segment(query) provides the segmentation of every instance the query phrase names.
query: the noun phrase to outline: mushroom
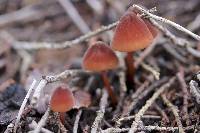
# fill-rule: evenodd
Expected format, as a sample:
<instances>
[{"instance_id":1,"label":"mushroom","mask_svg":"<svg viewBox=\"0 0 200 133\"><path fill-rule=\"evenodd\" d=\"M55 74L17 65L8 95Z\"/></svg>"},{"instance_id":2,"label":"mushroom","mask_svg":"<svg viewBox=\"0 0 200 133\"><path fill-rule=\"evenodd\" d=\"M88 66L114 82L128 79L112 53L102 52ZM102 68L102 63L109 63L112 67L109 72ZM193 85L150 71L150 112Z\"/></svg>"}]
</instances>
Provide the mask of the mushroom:
<instances>
[{"instance_id":1,"label":"mushroom","mask_svg":"<svg viewBox=\"0 0 200 133\"><path fill-rule=\"evenodd\" d=\"M104 42L98 41L99 42L95 42L92 46L91 45L85 53L84 58L83 56L83 61L82 65L84 69L91 71L98 72L100 72L105 88L106 89L108 93L111 98L112 102L112 104L116 104L117 100L117 99L113 91L108 78L107 76L107 72L105 71L116 68L118 64L118 59L113 50L108 47Z\"/></svg>"},{"instance_id":2,"label":"mushroom","mask_svg":"<svg viewBox=\"0 0 200 133\"><path fill-rule=\"evenodd\" d=\"M61 86L57 88L56 89L51 97L50 103L50 107L52 111L57 112L59 112L60 116L60 119L62 123L64 123L65 113L66 112L70 110L74 107L75 103L75 100L72 92L67 88L61 87Z\"/></svg>"},{"instance_id":3,"label":"mushroom","mask_svg":"<svg viewBox=\"0 0 200 133\"><path fill-rule=\"evenodd\" d=\"M149 26L147 21L146 24L137 14L136 12L130 9L120 18L119 23L116 27L113 39L112 38L111 47L114 51L115 50L123 52L127 52L127 54L125 58L125 60L127 68L127 81L129 86L133 87L133 77L135 69L133 63L134 62L133 57L133 52L136 51L140 50L145 48L152 43L154 37L154 33L152 29L150 29L150 24Z\"/></svg>"}]
</instances>

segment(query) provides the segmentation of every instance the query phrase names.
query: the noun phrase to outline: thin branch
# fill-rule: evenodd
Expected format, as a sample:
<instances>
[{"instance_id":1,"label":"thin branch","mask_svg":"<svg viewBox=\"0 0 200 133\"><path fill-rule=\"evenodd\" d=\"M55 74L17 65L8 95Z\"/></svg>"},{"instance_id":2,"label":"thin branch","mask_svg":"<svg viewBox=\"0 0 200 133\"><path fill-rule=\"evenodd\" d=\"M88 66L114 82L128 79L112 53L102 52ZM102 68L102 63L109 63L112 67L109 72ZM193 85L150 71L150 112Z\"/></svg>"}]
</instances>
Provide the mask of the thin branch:
<instances>
[{"instance_id":1,"label":"thin branch","mask_svg":"<svg viewBox=\"0 0 200 133\"><path fill-rule=\"evenodd\" d=\"M195 99L198 104L200 104L200 89L197 82L193 80L191 80L189 84L190 86L190 92Z\"/></svg>"},{"instance_id":2,"label":"thin branch","mask_svg":"<svg viewBox=\"0 0 200 133\"><path fill-rule=\"evenodd\" d=\"M74 6L71 2L70 0L58 0L58 1L60 4L64 9L69 16L80 30L82 33L86 33L90 31L90 30L88 26L78 12Z\"/></svg>"},{"instance_id":3,"label":"thin branch","mask_svg":"<svg viewBox=\"0 0 200 133\"><path fill-rule=\"evenodd\" d=\"M13 45L15 46L12 46L16 49L24 49L28 50L45 49L59 49L68 48L72 46L72 45L76 45L79 44L84 41L90 38L106 31L110 30L116 26L119 22L120 21L117 21L113 23L106 26L102 26L98 29L94 31L88 32L88 33L77 38L73 40L64 42L62 43L56 43L40 42L35 42L19 41L15 41ZM152 12L156 11L153 9L151 9L147 12ZM139 16L143 17L141 16L146 16L146 14L142 14Z\"/></svg>"},{"instance_id":4,"label":"thin branch","mask_svg":"<svg viewBox=\"0 0 200 133\"><path fill-rule=\"evenodd\" d=\"M33 42L19 41L15 41L14 44L14 48L17 49L22 49L31 50L36 49L34 50L39 49L59 49L68 48L74 45L80 44L82 42L88 39L101 33L109 30L116 26L118 24L118 20L117 22L115 22L107 26L100 26L102 27L94 31L88 32L88 33L77 38L71 41L67 41L62 43L56 43L40 42Z\"/></svg>"},{"instance_id":5,"label":"thin branch","mask_svg":"<svg viewBox=\"0 0 200 133\"><path fill-rule=\"evenodd\" d=\"M97 113L97 117L96 117L94 122L93 123L92 127L91 128L91 133L96 133L99 127L99 125L102 120L104 116L105 110L105 108L108 103L107 99L108 101L108 95L107 91L103 91L103 95L101 99L100 105L100 109Z\"/></svg>"},{"instance_id":6,"label":"thin branch","mask_svg":"<svg viewBox=\"0 0 200 133\"><path fill-rule=\"evenodd\" d=\"M79 123L78 125L82 112L82 110L79 110L76 116L75 123L74 121L73 133L77 133L78 131L78 127Z\"/></svg>"},{"instance_id":7,"label":"thin branch","mask_svg":"<svg viewBox=\"0 0 200 133\"><path fill-rule=\"evenodd\" d=\"M156 91L153 95L146 103L139 111L135 116L135 121L132 123L131 128L129 131L129 133L135 133L137 130L138 125L139 121L141 121L142 114L143 116L144 114L147 110L154 102L164 90L171 86L174 82L176 78L174 77L172 78L160 88L160 89Z\"/></svg>"},{"instance_id":8,"label":"thin branch","mask_svg":"<svg viewBox=\"0 0 200 133\"><path fill-rule=\"evenodd\" d=\"M48 108L44 115L42 117L37 126L33 132L36 133L40 133L41 128L44 126L48 118L50 110L50 108Z\"/></svg>"},{"instance_id":9,"label":"thin branch","mask_svg":"<svg viewBox=\"0 0 200 133\"><path fill-rule=\"evenodd\" d=\"M37 123L33 120L29 125L29 126L31 129L35 129L37 127ZM41 132L46 133L53 133L53 132L44 128L41 128Z\"/></svg>"},{"instance_id":10,"label":"thin branch","mask_svg":"<svg viewBox=\"0 0 200 133\"><path fill-rule=\"evenodd\" d=\"M35 90L35 91L32 98L31 103L32 106L36 106L37 104L38 99L39 99L41 94L40 94L43 88L49 83L55 82L63 79L70 79L76 76L79 76L83 74L84 74L88 73L81 70L65 70L65 71L61 73L54 76L43 76L43 77L40 81L36 89Z\"/></svg>"},{"instance_id":11,"label":"thin branch","mask_svg":"<svg viewBox=\"0 0 200 133\"><path fill-rule=\"evenodd\" d=\"M16 125L14 127L14 131L13 132L15 133L17 130L18 124L20 121L22 115L27 102L31 94L34 90L34 87L36 83L36 80L34 79L30 87L30 88L27 93L23 101L18 113L17 118L14 125Z\"/></svg>"},{"instance_id":12,"label":"thin branch","mask_svg":"<svg viewBox=\"0 0 200 133\"><path fill-rule=\"evenodd\" d=\"M149 92L153 91L154 89L158 87L162 84L168 81L168 78L164 77L163 78L153 83L152 85L148 86L148 88L145 87L147 86L142 87L144 86L140 86L143 88L138 88L138 90L133 94L131 98L132 100L132 101L129 106L128 112L127 113L129 114L131 110L135 107L136 104L146 96L150 93Z\"/></svg>"},{"instance_id":13,"label":"thin branch","mask_svg":"<svg viewBox=\"0 0 200 133\"><path fill-rule=\"evenodd\" d=\"M148 11L137 5L133 5L133 7L141 11L141 12L146 14L147 15L149 16L147 17L153 18L155 20L162 22L171 26L172 26L178 30L179 30L189 35L195 39L199 41L200 41L200 36L196 34L195 34L192 32L183 27L178 24L174 22L169 20L162 17L157 16L153 14Z\"/></svg>"},{"instance_id":14,"label":"thin branch","mask_svg":"<svg viewBox=\"0 0 200 133\"><path fill-rule=\"evenodd\" d=\"M144 115L140 117L143 119L161 119L161 117L160 116L150 115ZM129 116L120 118L118 121L118 122L131 120L134 119L135 119L135 115L133 116Z\"/></svg>"},{"instance_id":15,"label":"thin branch","mask_svg":"<svg viewBox=\"0 0 200 133\"><path fill-rule=\"evenodd\" d=\"M174 132L178 130L180 128L176 127L167 127L153 126L145 126L142 128L138 127L138 130L141 131L160 131L158 132L169 131ZM107 128L109 129L101 130L101 133L117 133L126 132L130 130L130 128L120 128L122 129L118 128ZM187 126L189 127L184 127L185 130L190 130L194 129L194 126Z\"/></svg>"},{"instance_id":16,"label":"thin branch","mask_svg":"<svg viewBox=\"0 0 200 133\"><path fill-rule=\"evenodd\" d=\"M188 126L190 122L188 112L188 98L189 94L187 89L187 85L184 78L184 72L183 67L180 67L180 71L177 75L179 83L180 81L182 91L183 93L183 106L182 111L183 109L182 113L183 111L183 117L186 121L186 123Z\"/></svg>"},{"instance_id":17,"label":"thin branch","mask_svg":"<svg viewBox=\"0 0 200 133\"><path fill-rule=\"evenodd\" d=\"M152 73L156 80L159 80L160 78L160 72L156 70L152 67L149 65L142 62L141 65L143 68Z\"/></svg>"},{"instance_id":18,"label":"thin branch","mask_svg":"<svg viewBox=\"0 0 200 133\"><path fill-rule=\"evenodd\" d=\"M185 133L183 127L182 123L181 122L180 117L178 113L179 112L178 108L171 103L166 97L167 96L163 95L161 96L166 105L171 109L175 117L177 124L179 128L179 132L181 133Z\"/></svg>"},{"instance_id":19,"label":"thin branch","mask_svg":"<svg viewBox=\"0 0 200 133\"><path fill-rule=\"evenodd\" d=\"M39 83L35 90L35 91L32 98L31 103L32 106L36 106L37 102L40 97L41 94L40 94L43 88L46 86L47 82L45 79L42 79Z\"/></svg>"}]
</instances>

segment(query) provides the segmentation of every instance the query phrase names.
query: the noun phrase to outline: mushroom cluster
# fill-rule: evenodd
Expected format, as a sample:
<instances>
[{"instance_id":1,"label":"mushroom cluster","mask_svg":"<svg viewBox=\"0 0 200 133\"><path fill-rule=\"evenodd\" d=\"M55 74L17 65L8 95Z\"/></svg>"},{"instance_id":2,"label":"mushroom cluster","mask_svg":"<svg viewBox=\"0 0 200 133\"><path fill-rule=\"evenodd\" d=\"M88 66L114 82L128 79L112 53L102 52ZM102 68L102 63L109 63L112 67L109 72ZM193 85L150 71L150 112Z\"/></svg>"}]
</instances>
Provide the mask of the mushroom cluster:
<instances>
[{"instance_id":1,"label":"mushroom cluster","mask_svg":"<svg viewBox=\"0 0 200 133\"><path fill-rule=\"evenodd\" d=\"M130 8L120 19L119 23L116 28L115 31L114 36L111 43L111 48L107 46L104 42L99 42L101 41L96 42L91 46L87 49L83 58L83 65L82 65L84 69L95 72L99 72L101 74L102 78L105 88L110 96L113 104L117 103L117 98L111 86L108 78L106 74L106 71L116 68L118 64L118 60L113 50L119 51L122 52L127 52L125 59L127 70L126 74L127 76L127 81L128 85L132 85L133 87L134 81L133 79L135 70L134 66L133 53L135 51L137 51L143 49L150 45L155 37L156 37L158 31L157 30L149 21L140 17L138 13Z\"/></svg>"},{"instance_id":2,"label":"mushroom cluster","mask_svg":"<svg viewBox=\"0 0 200 133\"><path fill-rule=\"evenodd\" d=\"M107 91L111 99L113 105L117 104L117 97L113 90L112 86L107 75L108 71L117 67L119 62L114 50L122 52L127 52L125 59L126 64L127 68L127 80L129 84L133 84L134 71L133 58L133 52L140 50L145 48L152 43L153 40L156 36L158 32L149 21L142 18L139 15L136 11L129 9L120 19L119 23L116 28L113 39L111 43L111 48L105 43L101 41L98 41L92 44L87 50L83 58L82 67L87 70L100 73L105 87L104 87ZM54 92L51 98L50 105L51 109L56 112L60 112L61 120L64 119L64 113L74 108L78 107L82 107L81 103L82 104L87 107L90 103L91 99L88 95L82 92L76 92L74 95L68 88L58 87Z\"/></svg>"}]
</instances>

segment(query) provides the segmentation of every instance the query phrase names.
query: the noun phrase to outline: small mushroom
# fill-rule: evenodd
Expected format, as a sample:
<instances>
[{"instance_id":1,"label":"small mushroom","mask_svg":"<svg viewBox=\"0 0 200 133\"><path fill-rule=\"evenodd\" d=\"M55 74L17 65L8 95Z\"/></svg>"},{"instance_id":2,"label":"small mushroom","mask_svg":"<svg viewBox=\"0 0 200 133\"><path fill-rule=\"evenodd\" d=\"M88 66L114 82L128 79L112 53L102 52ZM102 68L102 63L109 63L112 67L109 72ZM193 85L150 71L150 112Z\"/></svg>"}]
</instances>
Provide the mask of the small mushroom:
<instances>
[{"instance_id":1,"label":"small mushroom","mask_svg":"<svg viewBox=\"0 0 200 133\"><path fill-rule=\"evenodd\" d=\"M62 123L64 123L65 113L66 112L70 110L74 107L75 103L75 100L72 92L67 88L61 87L61 86L57 88L54 92L52 96L51 95L50 106L51 110L55 112L59 112L60 116L60 119Z\"/></svg>"},{"instance_id":2,"label":"small mushroom","mask_svg":"<svg viewBox=\"0 0 200 133\"><path fill-rule=\"evenodd\" d=\"M117 103L117 99L110 84L109 79L108 79L106 71L112 69L116 68L118 65L118 59L113 50L108 47L104 42L98 41L99 42L95 42L92 46L91 45L85 53L84 58L83 56L83 61L82 65L84 69L91 71L98 72L100 72L102 77L103 83L104 81L105 88L110 96L112 101L112 104L116 104Z\"/></svg>"},{"instance_id":3,"label":"small mushroom","mask_svg":"<svg viewBox=\"0 0 200 133\"><path fill-rule=\"evenodd\" d=\"M145 48L152 43L154 37L153 36L150 30L143 20L137 15L135 11L131 10L128 10L120 19L119 23L116 27L113 39L112 38L111 46L113 50L115 50L123 52L127 52L127 54L125 58L125 60L127 68L127 81L129 85L131 85L132 88L134 83L133 81L134 73L135 69L133 63L134 62L133 57L133 52L136 51L140 50Z\"/></svg>"}]
</instances>

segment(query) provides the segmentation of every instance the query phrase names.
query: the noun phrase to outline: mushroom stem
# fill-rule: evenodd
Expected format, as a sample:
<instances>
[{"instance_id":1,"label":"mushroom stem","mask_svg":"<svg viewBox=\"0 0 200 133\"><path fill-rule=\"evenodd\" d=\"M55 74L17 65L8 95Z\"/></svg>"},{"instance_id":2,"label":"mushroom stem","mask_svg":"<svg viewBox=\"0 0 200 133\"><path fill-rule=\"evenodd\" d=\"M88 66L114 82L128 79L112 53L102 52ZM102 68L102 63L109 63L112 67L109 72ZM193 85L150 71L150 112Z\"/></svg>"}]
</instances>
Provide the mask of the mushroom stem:
<instances>
[{"instance_id":1,"label":"mushroom stem","mask_svg":"<svg viewBox=\"0 0 200 133\"><path fill-rule=\"evenodd\" d=\"M102 71L101 74L103 82L105 87L104 87L107 91L109 95L111 98L112 104L115 105L116 105L117 101L116 95L114 93L110 84L109 80L107 76L107 73L104 71Z\"/></svg>"},{"instance_id":2,"label":"mushroom stem","mask_svg":"<svg viewBox=\"0 0 200 133\"><path fill-rule=\"evenodd\" d=\"M65 112L59 112L59 116L60 120L63 125L65 124Z\"/></svg>"},{"instance_id":3,"label":"mushroom stem","mask_svg":"<svg viewBox=\"0 0 200 133\"><path fill-rule=\"evenodd\" d=\"M134 66L133 62L134 64L133 53L134 52L127 52L127 54L125 58L126 67L127 67L126 73L127 79L127 85L131 88L135 87L134 86L134 74L135 70Z\"/></svg>"}]
</instances>

